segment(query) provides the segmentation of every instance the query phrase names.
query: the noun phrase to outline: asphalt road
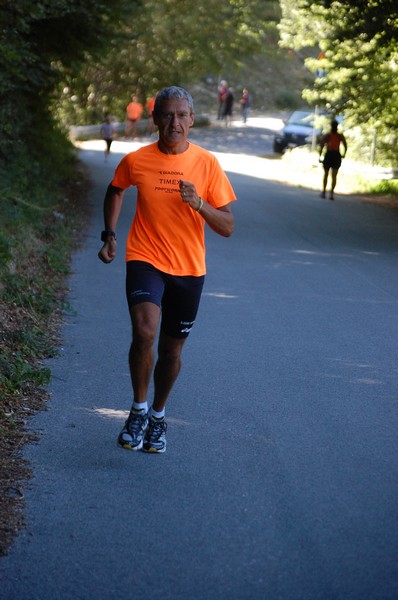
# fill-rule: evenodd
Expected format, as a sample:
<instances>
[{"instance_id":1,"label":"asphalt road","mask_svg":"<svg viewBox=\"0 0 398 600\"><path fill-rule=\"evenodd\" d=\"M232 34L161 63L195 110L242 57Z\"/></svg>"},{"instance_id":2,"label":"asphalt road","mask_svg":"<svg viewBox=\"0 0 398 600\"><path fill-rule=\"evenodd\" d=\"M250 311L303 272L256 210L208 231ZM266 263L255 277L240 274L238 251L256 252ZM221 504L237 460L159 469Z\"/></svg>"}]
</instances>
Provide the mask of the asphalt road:
<instances>
[{"instance_id":1,"label":"asphalt road","mask_svg":"<svg viewBox=\"0 0 398 600\"><path fill-rule=\"evenodd\" d=\"M34 474L26 493L27 528L0 562L1 600L155 599L170 600L390 600L398 598L397 541L398 213L338 195L334 203L320 198L317 192L268 181L259 156L271 146L270 130L192 131L192 140L236 155L236 170L228 158L229 174L239 199L234 208L237 232L227 240L207 231L208 274L198 320L185 347L183 369L168 404L168 452L155 456L119 450L115 442L131 401L127 357L130 329L124 294L123 241L116 262L105 267L97 258L103 195L118 160L129 145L115 144L109 164L103 162L102 146L89 145L80 155L91 171L93 216L84 247L74 257L69 299L76 313L66 319L61 356L50 363L53 373L49 409L35 417L32 427L42 434L39 442L26 449ZM135 192L127 193L118 231L119 241L125 236L134 207ZM251 176L242 174L243 152L250 152Z\"/></svg>"}]
</instances>

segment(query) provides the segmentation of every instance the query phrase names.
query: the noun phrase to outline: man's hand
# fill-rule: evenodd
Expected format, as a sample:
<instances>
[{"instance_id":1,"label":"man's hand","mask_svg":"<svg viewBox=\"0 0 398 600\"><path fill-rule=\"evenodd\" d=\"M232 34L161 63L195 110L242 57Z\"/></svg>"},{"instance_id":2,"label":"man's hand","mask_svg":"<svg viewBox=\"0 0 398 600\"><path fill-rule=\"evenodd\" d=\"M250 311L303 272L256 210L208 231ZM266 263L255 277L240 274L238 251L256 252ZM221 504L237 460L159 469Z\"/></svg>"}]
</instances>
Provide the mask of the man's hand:
<instances>
[{"instance_id":1,"label":"man's hand","mask_svg":"<svg viewBox=\"0 0 398 600\"><path fill-rule=\"evenodd\" d=\"M180 180L179 186L180 192L183 202L188 203L193 210L197 211L202 205L200 198L196 191L195 185L189 181Z\"/></svg>"},{"instance_id":2,"label":"man's hand","mask_svg":"<svg viewBox=\"0 0 398 600\"><path fill-rule=\"evenodd\" d=\"M101 249L98 254L99 259L106 264L112 262L116 255L117 242L114 237L109 237L107 241L106 241Z\"/></svg>"}]
</instances>

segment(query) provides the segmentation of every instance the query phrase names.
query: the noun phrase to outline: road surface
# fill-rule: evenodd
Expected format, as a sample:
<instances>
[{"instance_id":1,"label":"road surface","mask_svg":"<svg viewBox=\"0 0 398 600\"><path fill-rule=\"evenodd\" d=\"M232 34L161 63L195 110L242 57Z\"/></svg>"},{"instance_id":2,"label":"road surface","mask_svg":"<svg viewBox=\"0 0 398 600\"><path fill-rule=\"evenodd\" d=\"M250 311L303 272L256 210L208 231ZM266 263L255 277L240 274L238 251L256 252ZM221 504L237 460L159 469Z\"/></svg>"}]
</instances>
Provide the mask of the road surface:
<instances>
[{"instance_id":1,"label":"road surface","mask_svg":"<svg viewBox=\"0 0 398 600\"><path fill-rule=\"evenodd\" d=\"M87 144L80 156L91 171L93 216L84 247L74 256L69 299L76 313L66 318L61 355L50 362L53 374L49 408L34 419L31 427L42 434L39 442L25 449L34 473L26 492L26 528L0 563L1 600L109 600L116 599L211 600L392 600L398 597L397 545L398 213L337 195L335 202L321 200L317 192L268 181L264 156L272 145L270 129L192 131L192 139L216 151L228 172L239 199L234 206L236 233L228 240L207 231L208 274L198 320L184 349L183 369L168 404L168 453L158 456L123 451L115 443L131 402L127 355L131 330L124 298L123 241L134 209L135 191L127 192L118 231L120 253L112 265L103 265L97 258L104 191L122 154L137 144L114 144L110 163L104 163L102 144Z\"/></svg>"}]
</instances>

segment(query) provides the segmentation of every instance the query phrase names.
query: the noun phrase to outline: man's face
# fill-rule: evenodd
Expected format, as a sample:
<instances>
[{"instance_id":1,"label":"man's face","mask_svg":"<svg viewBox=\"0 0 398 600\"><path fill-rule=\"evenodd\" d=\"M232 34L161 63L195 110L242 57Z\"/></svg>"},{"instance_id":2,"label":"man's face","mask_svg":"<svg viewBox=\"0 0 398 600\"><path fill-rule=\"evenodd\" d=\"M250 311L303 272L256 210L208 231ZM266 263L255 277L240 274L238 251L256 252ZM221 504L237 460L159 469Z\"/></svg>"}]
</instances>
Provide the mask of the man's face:
<instances>
[{"instance_id":1,"label":"man's face","mask_svg":"<svg viewBox=\"0 0 398 600\"><path fill-rule=\"evenodd\" d=\"M187 100L178 98L172 98L162 103L159 113L155 115L154 121L158 127L159 133L159 138L160 146L171 150L176 149L181 145L181 150L185 150L186 142L190 128L193 124L194 120L194 115L190 110L189 105Z\"/></svg>"}]
</instances>

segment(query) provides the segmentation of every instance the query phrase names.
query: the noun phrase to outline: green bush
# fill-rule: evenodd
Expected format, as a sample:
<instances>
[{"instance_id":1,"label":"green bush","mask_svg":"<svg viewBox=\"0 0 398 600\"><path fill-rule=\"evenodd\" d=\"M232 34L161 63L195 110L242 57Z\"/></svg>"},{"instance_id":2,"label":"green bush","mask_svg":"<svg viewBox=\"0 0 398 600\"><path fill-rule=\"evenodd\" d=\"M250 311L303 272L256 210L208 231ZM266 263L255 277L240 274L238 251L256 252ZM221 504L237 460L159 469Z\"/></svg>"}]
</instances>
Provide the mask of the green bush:
<instances>
[{"instance_id":1,"label":"green bush","mask_svg":"<svg viewBox=\"0 0 398 600\"><path fill-rule=\"evenodd\" d=\"M398 179L385 179L371 185L369 190L372 194L379 195L398 195Z\"/></svg>"}]
</instances>

